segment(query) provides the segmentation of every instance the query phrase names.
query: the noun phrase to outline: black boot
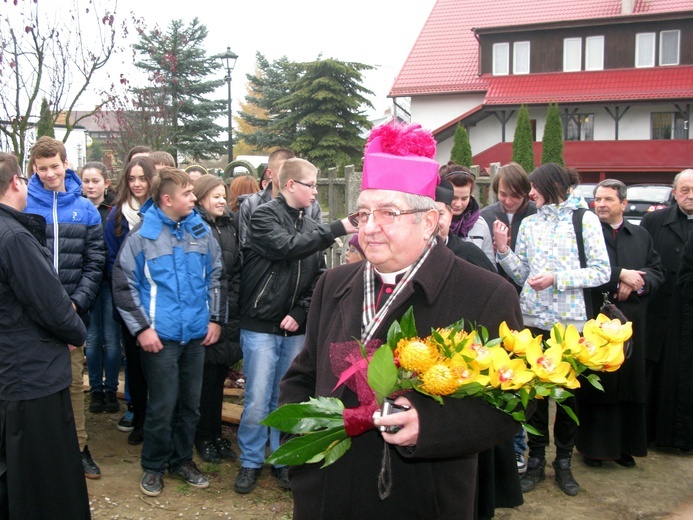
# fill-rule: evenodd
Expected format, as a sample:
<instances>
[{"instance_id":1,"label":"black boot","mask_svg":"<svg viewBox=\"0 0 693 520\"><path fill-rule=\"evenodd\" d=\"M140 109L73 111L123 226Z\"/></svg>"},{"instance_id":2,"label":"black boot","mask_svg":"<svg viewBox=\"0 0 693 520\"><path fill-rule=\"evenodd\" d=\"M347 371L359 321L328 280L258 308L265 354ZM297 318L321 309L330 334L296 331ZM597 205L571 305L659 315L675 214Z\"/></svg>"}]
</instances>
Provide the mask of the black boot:
<instances>
[{"instance_id":1,"label":"black boot","mask_svg":"<svg viewBox=\"0 0 693 520\"><path fill-rule=\"evenodd\" d=\"M537 483L545 479L545 470L546 462L544 458L529 457L529 460L526 472L520 476L520 484L522 492L525 493L534 489Z\"/></svg>"},{"instance_id":2,"label":"black boot","mask_svg":"<svg viewBox=\"0 0 693 520\"><path fill-rule=\"evenodd\" d=\"M576 496L579 492L580 488L579 485L573 477L571 469L571 458L559 458L554 461L553 465L555 472L555 478L559 486L564 493L570 496Z\"/></svg>"}]
</instances>

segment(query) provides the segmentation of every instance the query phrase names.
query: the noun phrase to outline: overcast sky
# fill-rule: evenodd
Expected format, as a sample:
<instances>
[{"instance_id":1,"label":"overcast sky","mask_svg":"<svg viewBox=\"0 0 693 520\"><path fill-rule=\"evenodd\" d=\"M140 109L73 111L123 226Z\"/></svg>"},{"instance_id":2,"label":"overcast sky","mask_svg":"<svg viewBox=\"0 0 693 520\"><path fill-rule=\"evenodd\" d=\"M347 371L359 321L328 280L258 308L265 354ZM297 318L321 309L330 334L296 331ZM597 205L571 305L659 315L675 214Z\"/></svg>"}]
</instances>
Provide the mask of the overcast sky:
<instances>
[{"instance_id":1,"label":"overcast sky","mask_svg":"<svg viewBox=\"0 0 693 520\"><path fill-rule=\"evenodd\" d=\"M246 96L246 74L254 72L256 52L260 52L270 60L285 56L292 61L312 61L319 57L358 62L375 66L377 70L366 73L365 87L376 93L372 101L376 109L374 114L381 115L390 104L386 96L431 10L436 0L353 0L338 3L327 0L173 0L118 0L118 12L121 17L130 11L145 19L150 29L155 23L164 29L172 19L192 20L196 16L208 28L207 48L210 53L224 53L228 45L239 56L232 78L232 96L234 100L234 111L238 110L237 102ZM226 98L226 85L216 93L218 97ZM219 74L222 79L226 75L220 69Z\"/></svg>"}]
</instances>

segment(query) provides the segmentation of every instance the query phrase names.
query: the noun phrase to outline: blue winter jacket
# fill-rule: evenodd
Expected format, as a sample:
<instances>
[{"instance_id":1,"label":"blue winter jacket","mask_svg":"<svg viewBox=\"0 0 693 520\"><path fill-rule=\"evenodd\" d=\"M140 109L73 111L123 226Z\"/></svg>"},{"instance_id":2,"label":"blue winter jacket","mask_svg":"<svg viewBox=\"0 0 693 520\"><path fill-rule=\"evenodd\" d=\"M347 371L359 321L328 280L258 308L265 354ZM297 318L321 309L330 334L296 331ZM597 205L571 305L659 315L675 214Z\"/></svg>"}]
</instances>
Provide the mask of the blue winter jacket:
<instances>
[{"instance_id":1,"label":"blue winter jacket","mask_svg":"<svg viewBox=\"0 0 693 520\"><path fill-rule=\"evenodd\" d=\"M128 328L134 337L148 328L153 328L162 340L176 341L186 345L190 340L204 337L207 333L209 322L225 323L226 319L226 281L223 272L221 251L209 228L195 210L180 222L172 221L157 205L153 205L144 213L142 222L133 228L127 236L116 259L112 274L113 294L115 305Z\"/></svg>"},{"instance_id":2,"label":"blue winter jacket","mask_svg":"<svg viewBox=\"0 0 693 520\"><path fill-rule=\"evenodd\" d=\"M74 171L67 169L65 177L65 192L54 192L45 188L38 174L34 174L29 181L27 205L25 212L39 214L46 219L46 245L51 251L53 264L63 286L80 314L84 319L95 300L99 290L105 264L105 253L102 222L99 212L92 203L81 195L82 187L81 181Z\"/></svg>"}]
</instances>

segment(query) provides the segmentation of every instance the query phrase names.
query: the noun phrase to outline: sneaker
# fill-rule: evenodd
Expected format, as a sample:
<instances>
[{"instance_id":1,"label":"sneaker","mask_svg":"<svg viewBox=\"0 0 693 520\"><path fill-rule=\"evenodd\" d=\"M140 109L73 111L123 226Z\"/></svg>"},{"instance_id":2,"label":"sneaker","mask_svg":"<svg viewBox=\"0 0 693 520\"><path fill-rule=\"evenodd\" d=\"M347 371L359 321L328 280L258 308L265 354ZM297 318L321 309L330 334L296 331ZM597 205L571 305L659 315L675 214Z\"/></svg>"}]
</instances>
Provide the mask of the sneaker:
<instances>
[{"instance_id":1,"label":"sneaker","mask_svg":"<svg viewBox=\"0 0 693 520\"><path fill-rule=\"evenodd\" d=\"M287 466L278 467L272 466L271 471L272 475L277 478L279 487L290 492L291 488L291 484L289 478L289 470Z\"/></svg>"},{"instance_id":2,"label":"sneaker","mask_svg":"<svg viewBox=\"0 0 693 520\"><path fill-rule=\"evenodd\" d=\"M81 453L81 455L83 466L83 470L86 478L93 479L98 479L101 477L101 473L100 469L97 464L93 460L89 451L88 446L85 446Z\"/></svg>"},{"instance_id":3,"label":"sneaker","mask_svg":"<svg viewBox=\"0 0 693 520\"><path fill-rule=\"evenodd\" d=\"M128 437L128 443L131 445L138 445L143 443L143 430L141 426L138 426L133 429Z\"/></svg>"},{"instance_id":4,"label":"sneaker","mask_svg":"<svg viewBox=\"0 0 693 520\"><path fill-rule=\"evenodd\" d=\"M249 468L241 467L234 485L234 491L241 494L247 494L253 491L257 484L257 479L261 472L261 468Z\"/></svg>"},{"instance_id":5,"label":"sneaker","mask_svg":"<svg viewBox=\"0 0 693 520\"><path fill-rule=\"evenodd\" d=\"M580 488L573 475L571 469L571 458L562 458L554 460L553 465L555 472L555 478L561 490L568 496L576 496L579 492Z\"/></svg>"},{"instance_id":6,"label":"sneaker","mask_svg":"<svg viewBox=\"0 0 693 520\"><path fill-rule=\"evenodd\" d=\"M117 430L124 432L129 432L133 431L134 427L134 413L128 405L128 408L124 415L117 424Z\"/></svg>"},{"instance_id":7,"label":"sneaker","mask_svg":"<svg viewBox=\"0 0 693 520\"><path fill-rule=\"evenodd\" d=\"M199 470L193 461L188 461L181 466L177 471L169 471L170 475L184 481L194 488L205 488L209 487L209 481Z\"/></svg>"},{"instance_id":8,"label":"sneaker","mask_svg":"<svg viewBox=\"0 0 693 520\"><path fill-rule=\"evenodd\" d=\"M156 473L145 471L142 477L140 484L140 488L143 494L154 497L160 495L162 491L164 485L162 475Z\"/></svg>"},{"instance_id":9,"label":"sneaker","mask_svg":"<svg viewBox=\"0 0 693 520\"><path fill-rule=\"evenodd\" d=\"M221 457L214 442L210 440L205 440L194 443L199 454L201 459L206 462L217 463L221 461Z\"/></svg>"},{"instance_id":10,"label":"sneaker","mask_svg":"<svg viewBox=\"0 0 693 520\"><path fill-rule=\"evenodd\" d=\"M89 406L89 413L100 413L104 411L105 407L104 393L100 391L95 391L90 394L91 398Z\"/></svg>"},{"instance_id":11,"label":"sneaker","mask_svg":"<svg viewBox=\"0 0 693 520\"><path fill-rule=\"evenodd\" d=\"M523 454L521 453L517 453L516 451L516 455L517 469L519 474L523 474L526 472L527 468L527 463L525 458Z\"/></svg>"},{"instance_id":12,"label":"sneaker","mask_svg":"<svg viewBox=\"0 0 693 520\"><path fill-rule=\"evenodd\" d=\"M530 457L529 460L527 470L520 478L520 485L523 493L529 492L535 488L537 483L546 479L545 470L546 463L545 459Z\"/></svg>"},{"instance_id":13,"label":"sneaker","mask_svg":"<svg viewBox=\"0 0 693 520\"><path fill-rule=\"evenodd\" d=\"M104 408L105 412L110 413L116 413L120 411L120 405L115 392L107 391L104 394L104 398L105 403Z\"/></svg>"},{"instance_id":14,"label":"sneaker","mask_svg":"<svg viewBox=\"0 0 693 520\"><path fill-rule=\"evenodd\" d=\"M232 448L231 444L226 438L218 437L213 440L213 442L221 458L224 459L233 461L238 457Z\"/></svg>"}]
</instances>

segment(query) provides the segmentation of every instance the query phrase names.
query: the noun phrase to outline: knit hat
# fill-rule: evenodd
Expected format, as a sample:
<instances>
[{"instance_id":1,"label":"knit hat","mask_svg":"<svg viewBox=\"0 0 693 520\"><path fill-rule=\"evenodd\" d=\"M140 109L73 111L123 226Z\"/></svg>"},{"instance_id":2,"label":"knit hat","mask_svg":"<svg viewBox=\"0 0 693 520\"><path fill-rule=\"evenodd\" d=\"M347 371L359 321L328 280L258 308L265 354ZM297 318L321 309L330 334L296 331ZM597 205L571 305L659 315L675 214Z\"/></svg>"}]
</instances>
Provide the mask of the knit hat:
<instances>
[{"instance_id":1,"label":"knit hat","mask_svg":"<svg viewBox=\"0 0 693 520\"><path fill-rule=\"evenodd\" d=\"M392 122L375 128L370 133L365 151L362 186L362 190L371 189L385 189L427 196L434 199L440 178L438 174L439 164L434 160L436 145L433 135L418 124L409 125Z\"/></svg>"}]
</instances>

